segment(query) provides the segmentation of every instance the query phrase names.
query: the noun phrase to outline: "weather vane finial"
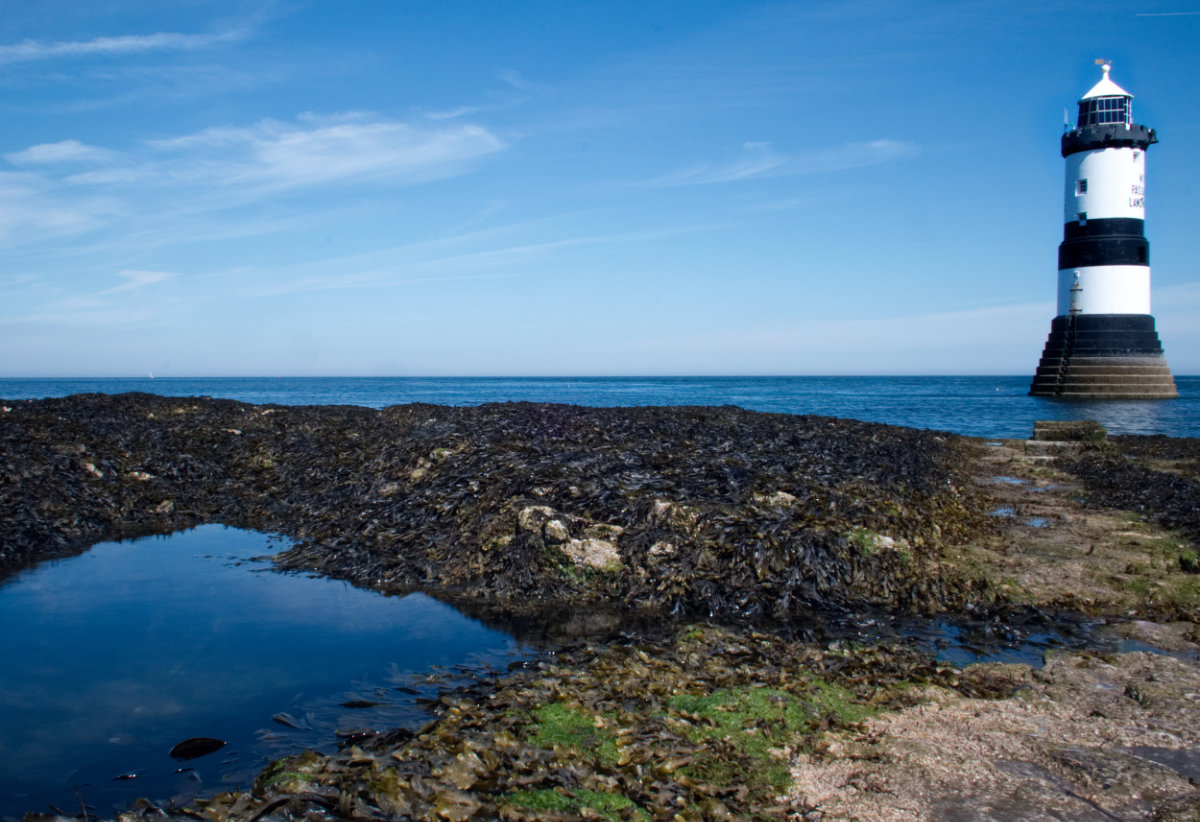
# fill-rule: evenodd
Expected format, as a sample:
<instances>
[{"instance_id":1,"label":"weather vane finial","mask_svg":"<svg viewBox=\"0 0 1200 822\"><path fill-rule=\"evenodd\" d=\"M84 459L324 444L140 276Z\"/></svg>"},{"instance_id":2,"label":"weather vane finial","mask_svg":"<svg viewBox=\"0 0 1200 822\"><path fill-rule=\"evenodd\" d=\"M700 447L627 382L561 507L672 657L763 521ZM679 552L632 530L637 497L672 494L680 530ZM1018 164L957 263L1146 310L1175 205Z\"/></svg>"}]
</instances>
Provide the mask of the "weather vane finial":
<instances>
[{"instance_id":1,"label":"weather vane finial","mask_svg":"<svg viewBox=\"0 0 1200 822\"><path fill-rule=\"evenodd\" d=\"M1104 58L1097 58L1094 64L1102 66L1103 72L1107 75L1111 68L1112 61Z\"/></svg>"}]
</instances>

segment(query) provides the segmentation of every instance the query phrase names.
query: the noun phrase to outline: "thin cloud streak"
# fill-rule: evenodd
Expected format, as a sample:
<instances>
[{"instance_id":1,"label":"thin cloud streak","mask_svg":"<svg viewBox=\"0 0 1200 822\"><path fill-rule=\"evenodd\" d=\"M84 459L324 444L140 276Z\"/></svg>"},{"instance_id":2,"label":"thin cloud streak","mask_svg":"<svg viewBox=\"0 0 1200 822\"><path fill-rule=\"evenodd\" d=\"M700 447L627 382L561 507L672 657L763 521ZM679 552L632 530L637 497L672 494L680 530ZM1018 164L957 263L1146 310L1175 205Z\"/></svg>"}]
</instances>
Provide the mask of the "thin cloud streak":
<instances>
[{"instance_id":1,"label":"thin cloud streak","mask_svg":"<svg viewBox=\"0 0 1200 822\"><path fill-rule=\"evenodd\" d=\"M132 292L140 290L146 287L160 283L176 276L175 274L168 272L145 270L123 270L117 273L126 282L100 292L97 296Z\"/></svg>"},{"instance_id":2,"label":"thin cloud streak","mask_svg":"<svg viewBox=\"0 0 1200 822\"><path fill-rule=\"evenodd\" d=\"M159 51L179 51L200 49L223 43L234 42L244 39L248 33L240 28L211 34L187 34L162 32L149 35L126 35L96 38L85 41L68 41L48 42L27 39L19 43L0 47L0 65L32 61L95 55L114 56Z\"/></svg>"},{"instance_id":3,"label":"thin cloud streak","mask_svg":"<svg viewBox=\"0 0 1200 822\"><path fill-rule=\"evenodd\" d=\"M743 145L745 157L719 165L704 165L666 175L644 184L652 187L667 186L696 185L731 182L759 176L778 168L787 162L786 158L775 155L766 143L756 142L749 142Z\"/></svg>"},{"instance_id":4,"label":"thin cloud streak","mask_svg":"<svg viewBox=\"0 0 1200 822\"><path fill-rule=\"evenodd\" d=\"M423 259L402 259L403 255L430 247L432 243L421 243L353 257L325 260L307 267L340 272L336 274L315 273L303 278L293 266L285 278L240 296L268 297L300 292L389 287L423 282L534 276L527 271L483 273L533 263L563 249L618 243L635 243L709 230L714 227L706 225L567 238L535 243L526 243ZM436 242L440 244L467 240L494 233L491 230ZM349 274L346 269L358 269Z\"/></svg>"},{"instance_id":5,"label":"thin cloud streak","mask_svg":"<svg viewBox=\"0 0 1200 822\"><path fill-rule=\"evenodd\" d=\"M114 161L118 155L106 149L84 144L77 140L70 139L54 143L39 144L24 150L3 155L6 161L14 165L22 166L67 163L105 163Z\"/></svg>"},{"instance_id":6,"label":"thin cloud streak","mask_svg":"<svg viewBox=\"0 0 1200 822\"><path fill-rule=\"evenodd\" d=\"M419 182L455 175L470 160L502 150L506 145L486 128L468 124L432 129L384 119L345 121L341 118L322 118L309 128L267 120L250 127L219 127L176 138L148 142L149 146L165 154L178 153L178 158L153 160L135 169L102 170L72 177L72 182L102 184L139 180L174 183L206 181L214 184L275 189L351 181L376 180Z\"/></svg>"},{"instance_id":7,"label":"thin cloud streak","mask_svg":"<svg viewBox=\"0 0 1200 822\"><path fill-rule=\"evenodd\" d=\"M847 143L795 156L782 156L775 154L766 143L745 143L745 157L720 165L705 165L669 174L640 184L651 187L698 185L733 182L753 178L838 171L878 164L916 154L917 148L910 143L888 139L881 139L872 141Z\"/></svg>"}]
</instances>

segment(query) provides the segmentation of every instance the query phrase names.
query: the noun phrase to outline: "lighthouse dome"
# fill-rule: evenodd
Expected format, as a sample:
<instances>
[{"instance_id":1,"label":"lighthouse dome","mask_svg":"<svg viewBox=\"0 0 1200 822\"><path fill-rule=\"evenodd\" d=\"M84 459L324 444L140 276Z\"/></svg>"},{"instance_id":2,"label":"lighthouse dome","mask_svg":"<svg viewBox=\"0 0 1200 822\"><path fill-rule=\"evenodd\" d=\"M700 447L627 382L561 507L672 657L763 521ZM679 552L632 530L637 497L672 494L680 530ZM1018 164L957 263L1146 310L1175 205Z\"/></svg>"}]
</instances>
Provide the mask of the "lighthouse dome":
<instances>
[{"instance_id":1,"label":"lighthouse dome","mask_svg":"<svg viewBox=\"0 0 1200 822\"><path fill-rule=\"evenodd\" d=\"M1103 73L1103 78L1087 92L1080 101L1101 97L1109 97L1118 96L1132 99L1133 95L1123 89L1110 79L1109 74L1111 66L1107 64L1102 65Z\"/></svg>"},{"instance_id":2,"label":"lighthouse dome","mask_svg":"<svg viewBox=\"0 0 1200 822\"><path fill-rule=\"evenodd\" d=\"M1085 94L1079 101L1078 127L1108 124L1123 124L1127 125L1131 123L1131 101L1133 96L1112 81L1109 77L1110 65L1104 64L1102 79Z\"/></svg>"}]
</instances>

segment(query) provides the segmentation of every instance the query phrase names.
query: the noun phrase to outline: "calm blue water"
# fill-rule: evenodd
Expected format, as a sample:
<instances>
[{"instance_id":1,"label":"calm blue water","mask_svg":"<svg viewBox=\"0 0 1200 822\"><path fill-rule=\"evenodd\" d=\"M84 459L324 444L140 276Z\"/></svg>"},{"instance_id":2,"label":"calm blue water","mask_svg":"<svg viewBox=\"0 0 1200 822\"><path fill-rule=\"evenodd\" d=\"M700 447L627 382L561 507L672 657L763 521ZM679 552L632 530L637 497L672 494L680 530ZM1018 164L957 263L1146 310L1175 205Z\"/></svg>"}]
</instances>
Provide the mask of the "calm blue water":
<instances>
[{"instance_id":1,"label":"calm blue water","mask_svg":"<svg viewBox=\"0 0 1200 822\"><path fill-rule=\"evenodd\" d=\"M1027 438L1036 419L1097 419L1112 432L1200 437L1200 377L1176 377L1180 398L1163 401L1072 402L1028 397L1029 376L1010 377L855 377L467 378L264 378L0 379L0 398L17 399L64 396L77 393L142 391L171 396L213 396L261 404L349 404L376 408L415 402L462 406L509 401L557 402L591 406L690 405L735 405L757 411L824 415L955 432L975 437Z\"/></svg>"},{"instance_id":2,"label":"calm blue water","mask_svg":"<svg viewBox=\"0 0 1200 822\"><path fill-rule=\"evenodd\" d=\"M333 580L275 573L261 557L285 545L264 535L212 525L173 535L98 545L78 557L42 564L0 587L0 820L55 805L70 814L80 812L75 791L106 818L141 795L164 803L248 785L269 760L307 748L335 748L335 730L418 726L430 718L415 702L417 693L432 698L463 674L503 666L528 651L507 635L493 630L426 596L386 597ZM227 747L201 758L177 763L168 755L174 745L193 736L227 740ZM272 720L280 712L291 716L296 729ZM379 703L368 709L341 706L355 700Z\"/></svg>"}]
</instances>

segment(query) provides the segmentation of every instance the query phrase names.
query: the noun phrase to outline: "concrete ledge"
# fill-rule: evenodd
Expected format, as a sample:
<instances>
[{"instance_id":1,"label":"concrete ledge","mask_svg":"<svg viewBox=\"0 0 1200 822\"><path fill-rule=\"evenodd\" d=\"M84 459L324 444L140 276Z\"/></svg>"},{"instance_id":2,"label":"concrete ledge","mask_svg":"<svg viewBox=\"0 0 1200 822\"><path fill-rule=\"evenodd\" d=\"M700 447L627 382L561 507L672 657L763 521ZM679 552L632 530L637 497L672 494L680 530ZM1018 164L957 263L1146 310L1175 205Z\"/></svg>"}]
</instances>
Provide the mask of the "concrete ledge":
<instances>
[{"instance_id":1,"label":"concrete ledge","mask_svg":"<svg viewBox=\"0 0 1200 822\"><path fill-rule=\"evenodd\" d=\"M1170 399L1178 396L1178 390L1164 356L1075 357L1064 359L1056 354L1044 354L1031 382L1030 395L1075 400L1102 399L1124 400L1141 399Z\"/></svg>"}]
</instances>

